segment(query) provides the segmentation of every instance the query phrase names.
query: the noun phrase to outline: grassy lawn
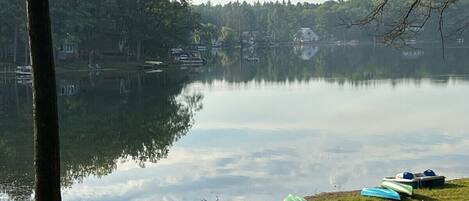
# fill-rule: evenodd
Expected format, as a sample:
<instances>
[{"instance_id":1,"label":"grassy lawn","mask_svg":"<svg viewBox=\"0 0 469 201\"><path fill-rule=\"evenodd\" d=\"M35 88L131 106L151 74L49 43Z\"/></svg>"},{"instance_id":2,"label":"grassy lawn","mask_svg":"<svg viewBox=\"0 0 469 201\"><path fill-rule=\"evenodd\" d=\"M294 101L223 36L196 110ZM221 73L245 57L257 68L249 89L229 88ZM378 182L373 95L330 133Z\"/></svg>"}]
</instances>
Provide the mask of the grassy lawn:
<instances>
[{"instance_id":1,"label":"grassy lawn","mask_svg":"<svg viewBox=\"0 0 469 201\"><path fill-rule=\"evenodd\" d=\"M436 188L430 189L415 189L413 197L406 197L402 196L402 200L407 201L431 201L442 200L446 201L465 200L469 200L469 179L458 179L447 182L444 186ZM309 201L324 201L328 200L343 201L349 201L354 200L363 201L384 200L382 199L366 197L360 195L360 191L351 191L349 192L327 193L323 193L315 196L305 197Z\"/></svg>"}]
</instances>

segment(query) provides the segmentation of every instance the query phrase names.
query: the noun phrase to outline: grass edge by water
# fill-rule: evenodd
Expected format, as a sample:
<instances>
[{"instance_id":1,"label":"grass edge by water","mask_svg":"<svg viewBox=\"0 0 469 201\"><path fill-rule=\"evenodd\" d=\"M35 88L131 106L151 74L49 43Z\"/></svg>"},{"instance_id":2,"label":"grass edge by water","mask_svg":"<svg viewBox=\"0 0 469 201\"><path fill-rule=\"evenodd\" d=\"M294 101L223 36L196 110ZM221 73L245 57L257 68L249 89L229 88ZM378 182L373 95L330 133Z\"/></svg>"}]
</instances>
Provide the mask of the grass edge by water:
<instances>
[{"instance_id":1,"label":"grass edge by water","mask_svg":"<svg viewBox=\"0 0 469 201\"><path fill-rule=\"evenodd\" d=\"M402 200L406 201L423 200L427 201L446 200L450 201L463 200L469 200L469 178L461 178L463 179L458 179L447 181L444 186L430 189L415 189L413 197L406 197L402 196ZM367 197L360 195L360 190L356 190L354 191L334 192L326 193L322 193L312 196L308 196L304 198L308 201L323 201L327 200L338 201L349 201L353 200L364 201L383 200L383 199Z\"/></svg>"}]
</instances>

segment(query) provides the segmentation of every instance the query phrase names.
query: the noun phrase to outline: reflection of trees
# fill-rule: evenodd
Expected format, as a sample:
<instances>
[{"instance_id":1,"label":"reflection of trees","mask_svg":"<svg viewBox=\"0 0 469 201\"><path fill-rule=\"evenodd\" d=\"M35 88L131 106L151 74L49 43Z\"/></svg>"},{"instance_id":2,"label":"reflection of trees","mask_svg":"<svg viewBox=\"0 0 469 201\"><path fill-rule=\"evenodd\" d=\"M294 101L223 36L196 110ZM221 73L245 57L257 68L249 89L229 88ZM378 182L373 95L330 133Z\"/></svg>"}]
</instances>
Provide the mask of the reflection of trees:
<instances>
[{"instance_id":1,"label":"reflection of trees","mask_svg":"<svg viewBox=\"0 0 469 201\"><path fill-rule=\"evenodd\" d=\"M166 157L172 144L187 133L193 122L193 114L201 108L202 95L198 94L188 94L180 95L185 82L188 81L188 77L180 74L172 73L167 73L149 77L127 78L130 84L129 94L123 96L119 93L121 77L98 80L95 86L88 85L85 77L81 83L79 96L61 97L59 101L61 132L62 181L64 186L69 186L74 182L90 175L101 176L111 173L116 167L119 158L130 158L142 165L146 162L155 162ZM10 125L0 132L0 189L4 189L7 194L17 200L27 199L31 195L34 179L32 175L33 171L32 160L32 130L30 125L30 108L28 113L21 116L0 118L0 126ZM7 114L16 114L14 107L7 107Z\"/></svg>"},{"instance_id":2,"label":"reflection of trees","mask_svg":"<svg viewBox=\"0 0 469 201\"><path fill-rule=\"evenodd\" d=\"M469 69L465 64L467 59L464 55L469 54L468 49L447 49L446 61L442 60L440 51L436 48L429 47L422 50L426 54L420 54L419 58L411 59L404 57L402 52L411 50L395 49L382 47L360 46L358 47L321 47L317 53L309 60L303 60L294 54L293 48L280 48L268 50L259 50L260 62L256 63L252 63L240 62L238 52L230 53L232 62L224 62L229 65L222 65L216 61L210 68L210 72L200 79L208 81L215 79L224 79L231 82L264 81L276 82L299 81L304 81L321 78L329 81L342 83L346 82L359 83L368 83L359 81L386 79L392 79L396 81L403 79L418 79L438 76L443 75L465 74L469 73ZM443 79L448 79L451 77L447 76Z\"/></svg>"},{"instance_id":3,"label":"reflection of trees","mask_svg":"<svg viewBox=\"0 0 469 201\"><path fill-rule=\"evenodd\" d=\"M0 193L5 193L17 200L25 200L30 199L34 183L33 170L33 151L32 147L33 141L31 107L31 90L29 86L21 85L15 85L16 80L2 80L0 91L0 154Z\"/></svg>"}]
</instances>

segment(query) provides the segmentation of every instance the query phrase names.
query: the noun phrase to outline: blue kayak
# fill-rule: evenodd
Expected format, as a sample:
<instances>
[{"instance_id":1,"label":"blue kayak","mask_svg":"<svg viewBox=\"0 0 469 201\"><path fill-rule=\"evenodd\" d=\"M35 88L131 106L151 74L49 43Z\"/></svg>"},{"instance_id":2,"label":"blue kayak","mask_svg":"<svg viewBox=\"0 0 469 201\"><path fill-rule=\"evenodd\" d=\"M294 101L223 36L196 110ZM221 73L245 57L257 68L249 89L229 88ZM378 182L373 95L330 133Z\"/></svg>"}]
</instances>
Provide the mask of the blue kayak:
<instances>
[{"instance_id":1,"label":"blue kayak","mask_svg":"<svg viewBox=\"0 0 469 201\"><path fill-rule=\"evenodd\" d=\"M361 195L366 196L377 197L381 198L397 200L401 200L400 196L396 191L388 189L382 188L363 188L361 192Z\"/></svg>"}]
</instances>

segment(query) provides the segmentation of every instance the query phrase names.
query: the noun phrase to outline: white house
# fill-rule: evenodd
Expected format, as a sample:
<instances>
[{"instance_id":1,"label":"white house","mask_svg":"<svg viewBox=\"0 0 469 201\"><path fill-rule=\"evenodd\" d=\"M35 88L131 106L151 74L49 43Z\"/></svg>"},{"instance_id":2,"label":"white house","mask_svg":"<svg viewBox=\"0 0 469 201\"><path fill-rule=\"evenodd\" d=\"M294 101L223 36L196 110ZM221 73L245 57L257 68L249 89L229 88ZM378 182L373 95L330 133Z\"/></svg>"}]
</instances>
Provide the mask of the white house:
<instances>
[{"instance_id":1,"label":"white house","mask_svg":"<svg viewBox=\"0 0 469 201\"><path fill-rule=\"evenodd\" d=\"M294 41L298 43L305 43L314 42L319 40L319 36L310 28L300 28L296 33L294 36Z\"/></svg>"}]
</instances>

